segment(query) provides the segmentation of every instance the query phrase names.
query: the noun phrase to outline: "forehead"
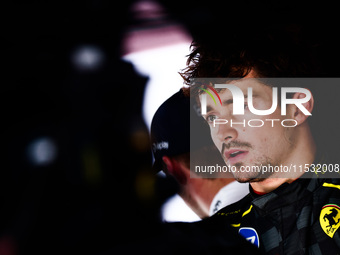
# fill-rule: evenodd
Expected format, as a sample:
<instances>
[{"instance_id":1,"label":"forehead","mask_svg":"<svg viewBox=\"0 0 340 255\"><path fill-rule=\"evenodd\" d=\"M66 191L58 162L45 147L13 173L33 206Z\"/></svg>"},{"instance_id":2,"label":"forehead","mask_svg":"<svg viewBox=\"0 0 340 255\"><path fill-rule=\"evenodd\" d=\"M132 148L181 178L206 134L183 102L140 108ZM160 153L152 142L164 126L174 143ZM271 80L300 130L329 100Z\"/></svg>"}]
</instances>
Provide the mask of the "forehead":
<instances>
[{"instance_id":1,"label":"forehead","mask_svg":"<svg viewBox=\"0 0 340 255\"><path fill-rule=\"evenodd\" d=\"M252 88L252 90L260 93L267 93L272 91L272 87L268 85L265 84L258 79L254 78L245 78L238 80L234 81L226 82L226 84L231 84L238 87L246 94L246 93L248 90L248 88ZM230 94L230 91L226 89L224 89L225 92L229 92Z\"/></svg>"}]
</instances>

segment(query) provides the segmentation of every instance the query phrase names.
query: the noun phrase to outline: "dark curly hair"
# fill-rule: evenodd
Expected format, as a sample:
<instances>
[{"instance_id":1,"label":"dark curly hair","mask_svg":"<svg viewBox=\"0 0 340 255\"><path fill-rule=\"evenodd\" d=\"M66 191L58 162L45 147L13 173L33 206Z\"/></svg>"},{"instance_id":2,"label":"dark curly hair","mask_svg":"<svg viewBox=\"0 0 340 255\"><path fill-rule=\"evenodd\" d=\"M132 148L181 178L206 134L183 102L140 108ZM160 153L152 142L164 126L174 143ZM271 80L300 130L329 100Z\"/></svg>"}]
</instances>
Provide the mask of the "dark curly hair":
<instances>
[{"instance_id":1,"label":"dark curly hair","mask_svg":"<svg viewBox=\"0 0 340 255\"><path fill-rule=\"evenodd\" d=\"M239 78L245 77L252 69L260 77L265 77L269 78L278 77L316 77L318 74L318 69L315 58L315 50L318 44L303 31L303 27L299 25L290 25L280 26L277 25L261 29L255 29L251 32L242 30L237 33L231 34L225 39L221 39L217 36L215 39L202 41L194 40L191 46L192 52L188 55L187 66L180 74L184 80L185 84L189 85L192 78L218 77Z\"/></svg>"}]
</instances>

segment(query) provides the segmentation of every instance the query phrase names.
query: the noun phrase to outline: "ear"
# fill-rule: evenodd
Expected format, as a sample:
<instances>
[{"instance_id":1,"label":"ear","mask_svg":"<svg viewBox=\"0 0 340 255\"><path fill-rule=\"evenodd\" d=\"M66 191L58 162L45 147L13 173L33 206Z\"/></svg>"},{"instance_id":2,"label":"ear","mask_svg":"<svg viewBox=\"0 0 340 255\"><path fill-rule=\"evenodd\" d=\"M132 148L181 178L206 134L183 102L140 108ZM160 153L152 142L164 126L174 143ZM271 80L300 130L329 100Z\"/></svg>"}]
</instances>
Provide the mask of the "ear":
<instances>
[{"instance_id":1,"label":"ear","mask_svg":"<svg viewBox=\"0 0 340 255\"><path fill-rule=\"evenodd\" d=\"M186 169L183 168L182 164L175 159L171 158L167 156L163 156L162 159L165 164L170 175L171 175L180 183L178 184L185 185L187 182L187 178Z\"/></svg>"},{"instance_id":2,"label":"ear","mask_svg":"<svg viewBox=\"0 0 340 255\"><path fill-rule=\"evenodd\" d=\"M305 115L296 105L291 105L293 106L292 111L292 117L297 121L298 125L300 125L306 121L309 115ZM302 105L308 112L312 113L312 112L314 105L314 100L313 95L311 92L311 97L309 101L305 103L302 103ZM293 95L293 99L301 99L306 97L307 96L303 93L300 93L298 92Z\"/></svg>"}]
</instances>

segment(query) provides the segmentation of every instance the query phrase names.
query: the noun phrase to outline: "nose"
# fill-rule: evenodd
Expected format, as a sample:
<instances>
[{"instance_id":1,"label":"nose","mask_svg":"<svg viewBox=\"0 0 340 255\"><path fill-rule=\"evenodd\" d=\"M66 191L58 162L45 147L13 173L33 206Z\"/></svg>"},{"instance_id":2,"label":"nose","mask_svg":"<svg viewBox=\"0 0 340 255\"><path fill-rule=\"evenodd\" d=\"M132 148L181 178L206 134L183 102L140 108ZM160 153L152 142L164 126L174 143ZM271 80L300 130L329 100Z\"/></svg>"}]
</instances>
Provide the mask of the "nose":
<instances>
[{"instance_id":1,"label":"nose","mask_svg":"<svg viewBox=\"0 0 340 255\"><path fill-rule=\"evenodd\" d=\"M236 139L238 135L238 133L236 129L232 127L231 127L229 123L224 124L216 125L216 137L219 141L223 143L227 143Z\"/></svg>"}]
</instances>

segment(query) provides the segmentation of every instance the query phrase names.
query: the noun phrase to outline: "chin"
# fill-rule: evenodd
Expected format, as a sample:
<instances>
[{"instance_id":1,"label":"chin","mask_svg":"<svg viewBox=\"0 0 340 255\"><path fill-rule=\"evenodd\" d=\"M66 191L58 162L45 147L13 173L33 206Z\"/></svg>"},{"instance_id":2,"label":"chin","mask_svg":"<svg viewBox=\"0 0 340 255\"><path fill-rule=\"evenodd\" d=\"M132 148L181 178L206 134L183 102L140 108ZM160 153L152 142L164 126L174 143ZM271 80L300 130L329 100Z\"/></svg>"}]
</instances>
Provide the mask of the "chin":
<instances>
[{"instance_id":1,"label":"chin","mask_svg":"<svg viewBox=\"0 0 340 255\"><path fill-rule=\"evenodd\" d=\"M243 173L237 174L237 172L234 176L235 180L241 183L254 182L260 182L265 180L266 178L267 180L267 176L265 176L260 173L255 173L241 174Z\"/></svg>"},{"instance_id":2,"label":"chin","mask_svg":"<svg viewBox=\"0 0 340 255\"><path fill-rule=\"evenodd\" d=\"M251 178L239 177L235 177L236 178L234 179L240 183L248 183L261 182L267 179L268 178L255 178L257 177Z\"/></svg>"},{"instance_id":3,"label":"chin","mask_svg":"<svg viewBox=\"0 0 340 255\"><path fill-rule=\"evenodd\" d=\"M254 178L247 176L234 176L235 180L241 183L253 182L252 181L256 178L252 177Z\"/></svg>"}]
</instances>

